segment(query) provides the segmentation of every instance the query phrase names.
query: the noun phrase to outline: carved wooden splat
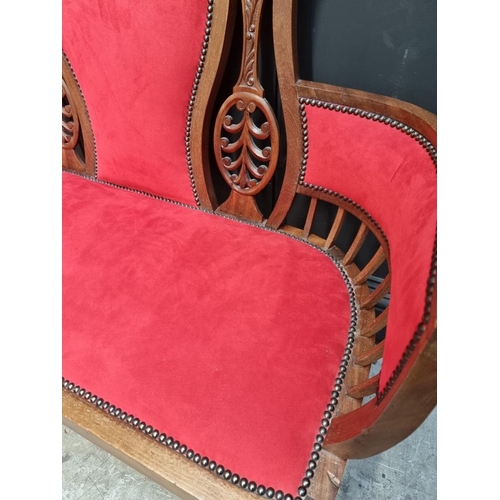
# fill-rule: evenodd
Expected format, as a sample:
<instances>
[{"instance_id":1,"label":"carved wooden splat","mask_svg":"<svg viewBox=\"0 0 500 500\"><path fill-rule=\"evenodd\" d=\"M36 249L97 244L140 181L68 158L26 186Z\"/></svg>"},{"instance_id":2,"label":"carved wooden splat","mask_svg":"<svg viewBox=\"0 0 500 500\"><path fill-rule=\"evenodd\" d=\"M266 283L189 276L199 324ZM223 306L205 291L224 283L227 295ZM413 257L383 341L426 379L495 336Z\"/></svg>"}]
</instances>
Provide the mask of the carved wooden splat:
<instances>
[{"instance_id":1,"label":"carved wooden splat","mask_svg":"<svg viewBox=\"0 0 500 500\"><path fill-rule=\"evenodd\" d=\"M271 107L264 97L264 90L259 81L257 64L259 29L263 0L242 0L244 37L241 68L238 82L233 89L233 94L226 99L217 115L214 133L214 141L215 155L218 167L223 177L232 190L228 200L220 206L218 210L259 222L264 219L255 202L253 196L265 188L271 179L277 166L279 151L279 136L277 120Z\"/></svg>"},{"instance_id":2,"label":"carved wooden splat","mask_svg":"<svg viewBox=\"0 0 500 500\"><path fill-rule=\"evenodd\" d=\"M62 63L62 166L64 170L69 170L90 175L95 175L95 165L94 138L82 95L74 76L63 54Z\"/></svg>"}]
</instances>

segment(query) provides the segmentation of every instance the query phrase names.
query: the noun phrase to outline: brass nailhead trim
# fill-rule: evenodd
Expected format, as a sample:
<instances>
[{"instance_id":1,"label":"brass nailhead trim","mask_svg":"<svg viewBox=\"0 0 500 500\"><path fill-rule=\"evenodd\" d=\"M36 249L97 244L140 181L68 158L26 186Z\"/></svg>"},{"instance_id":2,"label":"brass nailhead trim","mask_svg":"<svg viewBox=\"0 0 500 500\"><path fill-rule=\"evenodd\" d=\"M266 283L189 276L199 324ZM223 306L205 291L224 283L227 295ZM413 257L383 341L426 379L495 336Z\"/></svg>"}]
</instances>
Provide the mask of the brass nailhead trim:
<instances>
[{"instance_id":1,"label":"brass nailhead trim","mask_svg":"<svg viewBox=\"0 0 500 500\"><path fill-rule=\"evenodd\" d=\"M185 143L186 159L191 187L195 201L198 207L201 205L200 202L193 171L191 152L191 127L192 115L199 85L200 80L204 67L210 38L213 12L213 6L214 0L208 0L207 11L203 42L198 65L190 96L187 113L185 132Z\"/></svg>"},{"instance_id":2,"label":"brass nailhead trim","mask_svg":"<svg viewBox=\"0 0 500 500\"><path fill-rule=\"evenodd\" d=\"M311 190L323 192L329 195L342 199L360 211L371 220L380 232L389 249L389 241L380 226L366 210L352 200L334 191L308 183L304 182L309 154L309 142L307 122L306 105L314 106L332 111L353 114L362 118L370 119L397 129L413 138L426 149L435 167L437 168L437 153L435 148L425 137L403 123L381 115L356 108L319 100L301 97L299 98L303 135L303 153L299 184ZM382 390L377 390L377 405L381 402L392 388L426 329L429 323L432 299L437 272L437 233L434 242L430 272L427 282L426 293L423 317L392 374Z\"/></svg>"}]
</instances>

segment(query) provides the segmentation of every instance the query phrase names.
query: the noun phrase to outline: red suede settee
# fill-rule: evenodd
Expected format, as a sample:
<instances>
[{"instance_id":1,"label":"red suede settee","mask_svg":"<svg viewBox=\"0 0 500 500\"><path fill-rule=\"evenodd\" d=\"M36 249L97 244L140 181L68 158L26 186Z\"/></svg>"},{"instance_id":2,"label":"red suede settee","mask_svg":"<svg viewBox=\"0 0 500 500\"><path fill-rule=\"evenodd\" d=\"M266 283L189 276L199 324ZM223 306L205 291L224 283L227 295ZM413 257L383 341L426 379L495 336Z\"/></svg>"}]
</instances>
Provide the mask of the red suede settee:
<instances>
[{"instance_id":1,"label":"red suede settee","mask_svg":"<svg viewBox=\"0 0 500 500\"><path fill-rule=\"evenodd\" d=\"M363 458L393 446L416 429L436 404L436 116L403 101L298 79L295 58L295 1L273 0L274 49L283 116L281 127L260 83L258 61L261 0L242 0L243 46L239 60L227 60L239 2L230 0L90 2L63 0L63 421L184 498L334 498L347 458ZM259 195L276 181L272 178L281 159L287 160L277 200L268 215L259 208ZM227 65L242 67L232 93L220 97L219 85ZM387 271L374 290L367 281L381 267ZM213 186L223 180L230 189L223 200ZM299 206L305 211L298 225L289 214ZM368 244L371 255L362 262L359 257ZM381 371L375 374L371 365L381 361ZM353 233L346 245L346 226Z\"/></svg>"}]
</instances>

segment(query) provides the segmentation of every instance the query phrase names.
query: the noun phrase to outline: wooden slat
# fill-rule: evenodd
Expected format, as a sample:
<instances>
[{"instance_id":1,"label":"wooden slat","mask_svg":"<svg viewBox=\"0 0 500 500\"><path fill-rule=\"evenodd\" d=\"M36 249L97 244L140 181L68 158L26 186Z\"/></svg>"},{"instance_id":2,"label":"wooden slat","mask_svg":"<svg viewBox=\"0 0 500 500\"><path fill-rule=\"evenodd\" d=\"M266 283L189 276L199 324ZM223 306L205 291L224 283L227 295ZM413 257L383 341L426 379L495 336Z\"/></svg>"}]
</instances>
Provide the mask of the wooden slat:
<instances>
[{"instance_id":1,"label":"wooden slat","mask_svg":"<svg viewBox=\"0 0 500 500\"><path fill-rule=\"evenodd\" d=\"M368 366L375 362L381 358L382 358L385 344L385 339L379 343L375 345L370 349L356 357L355 361L354 361L356 365L363 366Z\"/></svg>"},{"instance_id":2,"label":"wooden slat","mask_svg":"<svg viewBox=\"0 0 500 500\"><path fill-rule=\"evenodd\" d=\"M361 309L368 309L372 308L388 293L390 286L390 272L386 277L380 284L361 304Z\"/></svg>"},{"instance_id":3,"label":"wooden slat","mask_svg":"<svg viewBox=\"0 0 500 500\"><path fill-rule=\"evenodd\" d=\"M303 231L303 237L306 238L310 235L311 228L313 221L317 205L317 198L311 198L305 225Z\"/></svg>"},{"instance_id":4,"label":"wooden slat","mask_svg":"<svg viewBox=\"0 0 500 500\"><path fill-rule=\"evenodd\" d=\"M351 264L361 248L368 234L368 228L365 224L361 224L359 229L354 240L346 254L343 260L343 263L345 266Z\"/></svg>"},{"instance_id":5,"label":"wooden slat","mask_svg":"<svg viewBox=\"0 0 500 500\"><path fill-rule=\"evenodd\" d=\"M380 374L377 375L349 389L347 395L352 398L361 399L365 397L375 393L377 390L379 382Z\"/></svg>"},{"instance_id":6,"label":"wooden slat","mask_svg":"<svg viewBox=\"0 0 500 500\"><path fill-rule=\"evenodd\" d=\"M389 308L386 308L368 327L366 330L361 332L361 335L365 337L372 337L381 330L387 325L388 312Z\"/></svg>"},{"instance_id":7,"label":"wooden slat","mask_svg":"<svg viewBox=\"0 0 500 500\"><path fill-rule=\"evenodd\" d=\"M297 237L301 238L302 236L302 230L294 226L289 225L285 225L281 227L280 230Z\"/></svg>"},{"instance_id":8,"label":"wooden slat","mask_svg":"<svg viewBox=\"0 0 500 500\"><path fill-rule=\"evenodd\" d=\"M340 232L345 216L345 210L339 206L332 226L325 243L323 248L327 249L331 247Z\"/></svg>"},{"instance_id":9,"label":"wooden slat","mask_svg":"<svg viewBox=\"0 0 500 500\"><path fill-rule=\"evenodd\" d=\"M381 245L372 258L368 263L353 280L355 285L359 285L366 282L366 281L380 266L385 259L385 253Z\"/></svg>"},{"instance_id":10,"label":"wooden slat","mask_svg":"<svg viewBox=\"0 0 500 500\"><path fill-rule=\"evenodd\" d=\"M435 406L437 401L437 358L436 305L434 301L429 326L416 349L408 361L386 397L380 403L374 398L356 411L333 419L325 439L324 448L338 456L345 459L363 459L385 451L410 435L425 419Z\"/></svg>"}]
</instances>

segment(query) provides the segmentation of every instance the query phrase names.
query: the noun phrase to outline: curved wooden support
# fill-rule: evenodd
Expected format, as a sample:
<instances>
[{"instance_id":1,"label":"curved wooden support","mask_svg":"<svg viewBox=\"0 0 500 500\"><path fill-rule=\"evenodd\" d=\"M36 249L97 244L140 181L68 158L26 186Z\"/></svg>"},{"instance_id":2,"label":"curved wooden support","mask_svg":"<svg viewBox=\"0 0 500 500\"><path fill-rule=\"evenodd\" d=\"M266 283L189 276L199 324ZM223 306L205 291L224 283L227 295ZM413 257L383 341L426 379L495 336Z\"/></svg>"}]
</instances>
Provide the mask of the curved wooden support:
<instances>
[{"instance_id":1,"label":"curved wooden support","mask_svg":"<svg viewBox=\"0 0 500 500\"><path fill-rule=\"evenodd\" d=\"M98 446L140 472L184 500L196 500L202 498L208 500L257 500L258 496L240 488L236 488L220 477L203 468L166 446L154 441L148 436L104 412L95 406L64 390L62 390L62 402L63 424L70 428Z\"/></svg>"},{"instance_id":2,"label":"curved wooden support","mask_svg":"<svg viewBox=\"0 0 500 500\"><path fill-rule=\"evenodd\" d=\"M415 105L393 98L358 90L345 88L327 84L302 80L298 80L297 85L297 90L300 97L323 100L351 107L357 107L370 112L377 113L401 122L407 125L426 137L436 147L437 135L437 119L435 115Z\"/></svg>"},{"instance_id":3,"label":"curved wooden support","mask_svg":"<svg viewBox=\"0 0 500 500\"><path fill-rule=\"evenodd\" d=\"M355 277L353 281L355 285L359 285L365 282L380 266L386 258L384 250L381 246L367 264L362 269L359 274Z\"/></svg>"},{"instance_id":4,"label":"curved wooden support","mask_svg":"<svg viewBox=\"0 0 500 500\"><path fill-rule=\"evenodd\" d=\"M385 327L387 324L388 313L389 309L387 307L368 327L363 333L364 336L369 337L373 336Z\"/></svg>"},{"instance_id":5,"label":"curved wooden support","mask_svg":"<svg viewBox=\"0 0 500 500\"><path fill-rule=\"evenodd\" d=\"M383 353L385 345L385 339L355 358L354 362L359 366L369 366L377 361L382 358Z\"/></svg>"},{"instance_id":6,"label":"curved wooden support","mask_svg":"<svg viewBox=\"0 0 500 500\"><path fill-rule=\"evenodd\" d=\"M302 138L302 128L296 83L298 79L298 71L296 41L297 9L295 0L284 2L273 1L273 35L274 49L276 56L276 67L286 134L286 167L282 187L275 206L266 224L274 229L280 227L289 211L294 199L301 169L303 143Z\"/></svg>"},{"instance_id":7,"label":"curved wooden support","mask_svg":"<svg viewBox=\"0 0 500 500\"><path fill-rule=\"evenodd\" d=\"M95 141L84 100L81 91L73 73L63 53L62 58L62 169L77 172L92 176L96 175Z\"/></svg>"},{"instance_id":8,"label":"curved wooden support","mask_svg":"<svg viewBox=\"0 0 500 500\"><path fill-rule=\"evenodd\" d=\"M365 397L370 395L375 394L378 388L380 376L378 374L373 377L368 379L357 385L349 389L347 393L348 396L355 399L361 399Z\"/></svg>"},{"instance_id":9,"label":"curved wooden support","mask_svg":"<svg viewBox=\"0 0 500 500\"><path fill-rule=\"evenodd\" d=\"M210 167L211 162L209 153L212 148L210 133L210 125L212 120L215 101L228 58L233 32L236 13L236 4L230 0L218 0L216 6L209 5L210 27L210 33L205 35L202 47L202 53L195 78L196 91L196 97L188 110L188 121L190 125L190 132L189 139L186 145L190 152L190 159L200 206L210 210L215 210L218 204L214 189Z\"/></svg>"},{"instance_id":10,"label":"curved wooden support","mask_svg":"<svg viewBox=\"0 0 500 500\"><path fill-rule=\"evenodd\" d=\"M436 376L437 344L437 333L434 325L426 333L395 381L391 391L391 395L378 402L376 398L354 411L333 419L325 441L325 449L338 456L345 459L351 458L356 459L366 458L379 453L395 445L407 437L421 424L436 405L437 401Z\"/></svg>"},{"instance_id":11,"label":"curved wooden support","mask_svg":"<svg viewBox=\"0 0 500 500\"><path fill-rule=\"evenodd\" d=\"M352 263L359 252L365 240L368 235L368 229L366 225L362 224L361 225L355 238L345 256L343 260L343 265L348 265Z\"/></svg>"},{"instance_id":12,"label":"curved wooden support","mask_svg":"<svg viewBox=\"0 0 500 500\"><path fill-rule=\"evenodd\" d=\"M279 131L277 121L272 108L264 97L264 90L259 80L257 63L258 59L258 46L263 0L242 0L243 16L243 46L241 68L238 81L233 90L233 94L226 99L217 115L214 132L214 146L216 162L225 181L232 189L229 199L219 207L218 211L229 213L257 222L262 222L263 217L255 202L253 197L269 183L277 166L279 154ZM233 125L233 115L242 114L240 121ZM259 126L256 121L259 114L263 114L264 120ZM226 135L238 135L232 139Z\"/></svg>"}]
</instances>

